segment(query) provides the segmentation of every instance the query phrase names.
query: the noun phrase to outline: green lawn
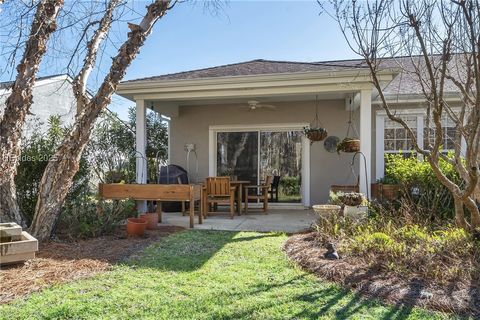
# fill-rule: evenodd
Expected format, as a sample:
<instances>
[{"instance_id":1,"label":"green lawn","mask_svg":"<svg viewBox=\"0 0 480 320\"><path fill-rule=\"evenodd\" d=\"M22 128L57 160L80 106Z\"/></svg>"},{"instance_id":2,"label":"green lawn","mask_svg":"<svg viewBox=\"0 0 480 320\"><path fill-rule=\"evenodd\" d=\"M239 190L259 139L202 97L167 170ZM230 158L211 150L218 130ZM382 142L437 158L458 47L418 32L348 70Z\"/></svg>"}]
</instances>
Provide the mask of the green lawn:
<instances>
[{"instance_id":1,"label":"green lawn","mask_svg":"<svg viewBox=\"0 0 480 320\"><path fill-rule=\"evenodd\" d=\"M240 319L438 319L443 317L418 309L384 306L376 302L362 300L358 296L331 284L322 282L293 266L285 257L280 249L287 236L279 234L243 233L208 231L185 231L171 236L148 248L142 257L125 265L119 265L112 270L89 279L57 286L32 295L28 299L0 306L0 319L72 318L77 319Z\"/></svg>"}]
</instances>

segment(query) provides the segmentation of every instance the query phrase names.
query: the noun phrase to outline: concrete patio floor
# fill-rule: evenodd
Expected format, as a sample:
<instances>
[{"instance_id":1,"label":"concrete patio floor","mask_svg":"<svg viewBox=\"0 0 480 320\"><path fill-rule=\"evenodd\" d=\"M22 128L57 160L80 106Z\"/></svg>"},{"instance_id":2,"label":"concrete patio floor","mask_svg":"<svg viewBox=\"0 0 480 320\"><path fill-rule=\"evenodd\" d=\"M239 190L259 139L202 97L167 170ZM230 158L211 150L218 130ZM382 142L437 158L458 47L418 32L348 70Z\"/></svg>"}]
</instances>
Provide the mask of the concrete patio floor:
<instances>
[{"instance_id":1,"label":"concrete patio floor","mask_svg":"<svg viewBox=\"0 0 480 320\"><path fill-rule=\"evenodd\" d=\"M313 210L287 209L273 209L268 211L268 216L259 211L252 211L247 215L244 214L240 216L236 215L232 220L227 212L221 212L209 217L204 220L203 224L198 224L198 214L195 215L195 229L210 230L239 231L259 231L263 232L274 231L292 233L299 232L311 227L315 220L316 216ZM174 225L189 228L189 215L182 216L181 213L174 212L164 213L162 215L163 220L161 225Z\"/></svg>"}]
</instances>

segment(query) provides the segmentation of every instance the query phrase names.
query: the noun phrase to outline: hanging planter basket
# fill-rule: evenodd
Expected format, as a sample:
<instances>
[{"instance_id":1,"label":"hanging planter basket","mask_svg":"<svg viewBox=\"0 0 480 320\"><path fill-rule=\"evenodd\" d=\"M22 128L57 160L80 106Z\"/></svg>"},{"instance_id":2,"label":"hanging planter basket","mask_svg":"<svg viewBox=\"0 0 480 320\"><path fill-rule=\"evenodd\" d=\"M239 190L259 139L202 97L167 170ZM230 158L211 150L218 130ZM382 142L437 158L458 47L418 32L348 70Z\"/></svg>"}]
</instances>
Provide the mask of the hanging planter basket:
<instances>
[{"instance_id":1,"label":"hanging planter basket","mask_svg":"<svg viewBox=\"0 0 480 320\"><path fill-rule=\"evenodd\" d=\"M305 127L304 129L304 133L307 138L312 142L316 142L324 140L328 135L328 133L326 129L324 128L311 128Z\"/></svg>"},{"instance_id":2,"label":"hanging planter basket","mask_svg":"<svg viewBox=\"0 0 480 320\"><path fill-rule=\"evenodd\" d=\"M353 153L360 152L360 139L355 137L359 136L358 135L358 133L353 123L353 110L350 110L349 117L348 126L346 136L337 146L337 151L340 155L340 152ZM354 137L350 136L351 131L354 135Z\"/></svg>"},{"instance_id":3,"label":"hanging planter basket","mask_svg":"<svg viewBox=\"0 0 480 320\"><path fill-rule=\"evenodd\" d=\"M304 127L304 135L310 140L311 144L324 140L328 135L328 133L326 129L322 126L319 120L318 113L318 96L316 96L315 103L316 112L315 114L315 118L314 120L309 127Z\"/></svg>"},{"instance_id":4,"label":"hanging planter basket","mask_svg":"<svg viewBox=\"0 0 480 320\"><path fill-rule=\"evenodd\" d=\"M342 140L337 146L337 151L338 153L342 152L351 153L355 153L360 151L360 140L356 138L351 138L347 137Z\"/></svg>"}]
</instances>

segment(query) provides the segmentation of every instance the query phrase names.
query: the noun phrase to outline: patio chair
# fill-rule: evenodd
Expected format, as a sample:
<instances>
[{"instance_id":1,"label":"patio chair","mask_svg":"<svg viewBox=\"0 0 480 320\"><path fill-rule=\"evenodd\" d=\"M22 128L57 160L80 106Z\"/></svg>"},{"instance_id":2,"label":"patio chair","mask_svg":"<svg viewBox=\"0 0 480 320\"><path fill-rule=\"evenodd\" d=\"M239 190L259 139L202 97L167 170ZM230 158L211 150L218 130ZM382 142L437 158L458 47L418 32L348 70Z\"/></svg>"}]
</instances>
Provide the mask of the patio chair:
<instances>
[{"instance_id":1,"label":"patio chair","mask_svg":"<svg viewBox=\"0 0 480 320\"><path fill-rule=\"evenodd\" d=\"M278 202L279 182L280 184L281 176L273 176L273 181L269 190L268 191L269 195L270 193L270 201L273 202L273 201Z\"/></svg>"},{"instance_id":2,"label":"patio chair","mask_svg":"<svg viewBox=\"0 0 480 320\"><path fill-rule=\"evenodd\" d=\"M273 176L267 176L263 184L259 185L250 185L244 187L245 193L244 191L245 197L245 213L248 214L248 203L250 199L257 200L257 202L262 199L263 203L263 213L268 214L267 209L268 211L268 197L269 193L268 191L271 186L273 180ZM251 194L250 190L251 190L255 193Z\"/></svg>"},{"instance_id":3,"label":"patio chair","mask_svg":"<svg viewBox=\"0 0 480 320\"><path fill-rule=\"evenodd\" d=\"M235 193L236 187L230 185L230 177L207 177L205 185L203 195L203 204L204 208L203 212L207 215L213 213L210 209L211 205L230 205L230 216L233 220L235 210L234 206L235 200Z\"/></svg>"}]
</instances>

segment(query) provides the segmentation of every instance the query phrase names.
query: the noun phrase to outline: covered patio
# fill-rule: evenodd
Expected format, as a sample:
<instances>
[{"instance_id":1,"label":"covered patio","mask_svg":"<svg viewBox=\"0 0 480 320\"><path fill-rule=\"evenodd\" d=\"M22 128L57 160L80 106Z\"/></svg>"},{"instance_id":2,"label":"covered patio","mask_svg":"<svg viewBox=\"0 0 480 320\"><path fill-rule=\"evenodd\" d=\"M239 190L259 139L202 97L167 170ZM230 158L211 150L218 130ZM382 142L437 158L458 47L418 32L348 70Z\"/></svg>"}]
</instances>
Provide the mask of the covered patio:
<instances>
[{"instance_id":1,"label":"covered patio","mask_svg":"<svg viewBox=\"0 0 480 320\"><path fill-rule=\"evenodd\" d=\"M301 232L311 227L318 216L310 209L301 210L283 209L270 209L267 215L257 212L246 215L236 216L235 219L230 219L224 215L218 214L203 220L203 224L194 225L196 229L209 230L236 231L278 232L295 233ZM178 226L188 228L189 224L189 217L176 212L163 213L162 223L167 225Z\"/></svg>"},{"instance_id":2,"label":"covered patio","mask_svg":"<svg viewBox=\"0 0 480 320\"><path fill-rule=\"evenodd\" d=\"M168 123L168 164L178 165L187 170L189 184L202 184L207 177L230 176L259 185L268 176L278 175L295 181L298 195L269 203L269 214L236 215L232 221L226 216L209 217L199 228L210 229L256 231L297 231L308 227L314 219L312 211L306 210L315 204L327 203L331 185L356 185L363 194L370 195L370 183L375 180L375 143L372 123L375 119L375 113L372 107L372 87L369 69L357 66L253 60L248 62L122 82L118 87L118 94L136 103L136 153L144 156L146 149L146 113L148 108L163 116ZM324 146L324 142L312 144L302 132L309 127L317 112L329 135L341 140L346 134L349 118L356 128L364 163L357 160L353 164L352 154L338 154ZM147 184L147 160L137 156L137 184ZM178 225L184 225L188 219L179 213L164 213L163 223ZM383 70L378 75L386 84L394 78L395 70ZM277 141L285 141L284 137L288 138L289 144L277 144L272 152L272 137L279 137ZM145 212L147 208L145 201L137 201L138 212ZM292 155L296 158L288 168L280 165ZM356 176L352 176L350 171L355 171ZM256 105L268 106L263 108Z\"/></svg>"}]
</instances>

